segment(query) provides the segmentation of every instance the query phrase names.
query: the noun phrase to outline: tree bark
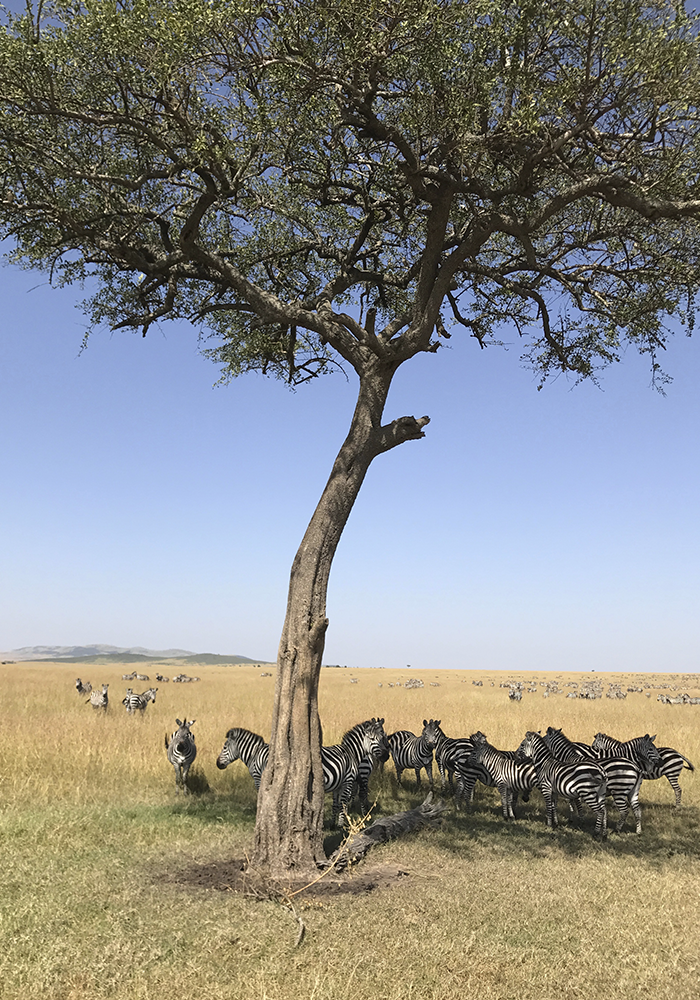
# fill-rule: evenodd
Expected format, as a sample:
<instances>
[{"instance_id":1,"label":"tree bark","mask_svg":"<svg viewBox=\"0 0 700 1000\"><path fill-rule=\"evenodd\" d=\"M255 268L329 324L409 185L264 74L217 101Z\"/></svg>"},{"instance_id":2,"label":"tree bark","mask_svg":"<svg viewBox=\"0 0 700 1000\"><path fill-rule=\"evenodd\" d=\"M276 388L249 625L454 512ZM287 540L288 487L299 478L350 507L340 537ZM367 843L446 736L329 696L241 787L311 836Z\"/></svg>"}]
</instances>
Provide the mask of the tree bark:
<instances>
[{"instance_id":1,"label":"tree bark","mask_svg":"<svg viewBox=\"0 0 700 1000\"><path fill-rule=\"evenodd\" d=\"M383 427L380 422L397 362L370 358L361 372L358 397L349 432L332 467L331 474L295 557L291 571L286 616L279 647L269 757L260 788L251 868L276 876L315 872L326 860L323 844L324 791L321 758L322 729L318 712L318 686L327 626L326 599L330 568L340 538L369 466L376 456L407 440L420 438L428 418L402 417Z\"/></svg>"}]
</instances>

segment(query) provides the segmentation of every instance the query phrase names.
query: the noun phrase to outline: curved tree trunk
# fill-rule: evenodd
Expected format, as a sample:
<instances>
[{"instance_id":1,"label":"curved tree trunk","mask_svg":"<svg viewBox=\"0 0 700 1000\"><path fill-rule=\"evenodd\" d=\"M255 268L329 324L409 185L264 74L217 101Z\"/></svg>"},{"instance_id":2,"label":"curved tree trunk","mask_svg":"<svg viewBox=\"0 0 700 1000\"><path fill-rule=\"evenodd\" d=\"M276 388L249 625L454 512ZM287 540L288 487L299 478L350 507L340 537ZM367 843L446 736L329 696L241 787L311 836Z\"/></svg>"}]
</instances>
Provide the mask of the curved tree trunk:
<instances>
[{"instance_id":1,"label":"curved tree trunk","mask_svg":"<svg viewBox=\"0 0 700 1000\"><path fill-rule=\"evenodd\" d=\"M280 643L268 765L263 775L259 794L252 867L272 875L313 873L325 860L323 845L324 789L320 750L322 737L318 708L318 685L328 621L326 617L326 595L331 564L344 527L373 457L409 439L422 437L427 418L402 417L383 428L381 419L396 364L373 358L360 377L359 395L349 432L336 459L328 481L292 565L286 616Z\"/></svg>"}]
</instances>

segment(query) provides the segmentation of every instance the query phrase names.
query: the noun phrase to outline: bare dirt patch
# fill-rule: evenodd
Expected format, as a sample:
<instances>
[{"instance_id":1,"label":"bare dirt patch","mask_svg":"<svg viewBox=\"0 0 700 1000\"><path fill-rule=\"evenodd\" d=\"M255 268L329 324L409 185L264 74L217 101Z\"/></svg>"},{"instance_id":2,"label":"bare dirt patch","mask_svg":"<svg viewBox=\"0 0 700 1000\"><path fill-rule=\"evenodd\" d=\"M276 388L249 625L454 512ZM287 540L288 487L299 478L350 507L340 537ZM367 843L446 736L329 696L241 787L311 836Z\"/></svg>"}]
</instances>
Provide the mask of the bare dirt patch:
<instances>
[{"instance_id":1,"label":"bare dirt patch","mask_svg":"<svg viewBox=\"0 0 700 1000\"><path fill-rule=\"evenodd\" d=\"M409 872L394 865L385 864L370 866L362 865L360 869L352 869L341 876L329 872L310 884L307 880L273 883L245 870L247 862L243 859L230 859L202 864L191 864L178 871L172 871L158 879L189 889L201 888L242 894L257 897L281 896L285 898L293 897L300 902L310 898L318 899L344 895L361 895L390 887L409 875Z\"/></svg>"}]
</instances>

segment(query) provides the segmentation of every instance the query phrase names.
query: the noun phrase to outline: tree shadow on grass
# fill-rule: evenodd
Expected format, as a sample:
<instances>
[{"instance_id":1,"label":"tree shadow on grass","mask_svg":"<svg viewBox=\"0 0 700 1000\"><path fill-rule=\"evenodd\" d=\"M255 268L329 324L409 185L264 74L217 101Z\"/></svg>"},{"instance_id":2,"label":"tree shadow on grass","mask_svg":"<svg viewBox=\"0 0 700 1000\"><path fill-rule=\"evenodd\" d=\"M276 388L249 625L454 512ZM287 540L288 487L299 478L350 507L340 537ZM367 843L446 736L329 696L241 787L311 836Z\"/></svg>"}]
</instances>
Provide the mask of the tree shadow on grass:
<instances>
[{"instance_id":1,"label":"tree shadow on grass","mask_svg":"<svg viewBox=\"0 0 700 1000\"><path fill-rule=\"evenodd\" d=\"M483 847L502 854L515 852L539 856L555 852L574 857L593 856L604 850L618 855L633 857L654 865L662 864L677 855L691 861L700 860L700 808L686 805L677 811L671 804L642 803L642 834L635 834L635 822L631 809L621 833L615 832L620 814L608 803L608 838L602 843L594 837L595 821L593 813L584 807L578 820L570 818L566 804L558 809L560 825L554 833L547 830L543 805L533 801L516 809L517 820L505 822L499 804L489 804L483 800L476 805L458 812L453 807L447 810L435 835L435 841L440 848L463 857L476 847Z\"/></svg>"}]
</instances>

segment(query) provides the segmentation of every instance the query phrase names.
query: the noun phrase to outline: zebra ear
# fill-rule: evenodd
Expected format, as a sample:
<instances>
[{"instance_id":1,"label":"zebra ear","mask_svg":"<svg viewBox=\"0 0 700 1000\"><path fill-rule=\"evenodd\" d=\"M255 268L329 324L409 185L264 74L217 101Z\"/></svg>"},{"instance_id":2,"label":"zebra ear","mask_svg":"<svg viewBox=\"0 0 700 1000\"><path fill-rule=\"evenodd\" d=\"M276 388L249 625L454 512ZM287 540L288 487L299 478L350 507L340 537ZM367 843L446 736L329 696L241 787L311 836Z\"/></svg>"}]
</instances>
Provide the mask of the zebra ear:
<instances>
[{"instance_id":1,"label":"zebra ear","mask_svg":"<svg viewBox=\"0 0 700 1000\"><path fill-rule=\"evenodd\" d=\"M655 734L652 736L651 737L648 733L647 735L652 742L654 742L656 738L657 734Z\"/></svg>"},{"instance_id":2,"label":"zebra ear","mask_svg":"<svg viewBox=\"0 0 700 1000\"><path fill-rule=\"evenodd\" d=\"M438 726L441 725L441 720L435 720L435 724Z\"/></svg>"},{"instance_id":3,"label":"zebra ear","mask_svg":"<svg viewBox=\"0 0 700 1000\"><path fill-rule=\"evenodd\" d=\"M428 724L427 720L424 719L423 721L423 725L425 728Z\"/></svg>"},{"instance_id":4,"label":"zebra ear","mask_svg":"<svg viewBox=\"0 0 700 1000\"><path fill-rule=\"evenodd\" d=\"M191 727L196 721L194 718L187 723L188 728L189 727Z\"/></svg>"},{"instance_id":5,"label":"zebra ear","mask_svg":"<svg viewBox=\"0 0 700 1000\"><path fill-rule=\"evenodd\" d=\"M176 718L176 722L178 726L178 727L182 727L185 724L180 719Z\"/></svg>"}]
</instances>

